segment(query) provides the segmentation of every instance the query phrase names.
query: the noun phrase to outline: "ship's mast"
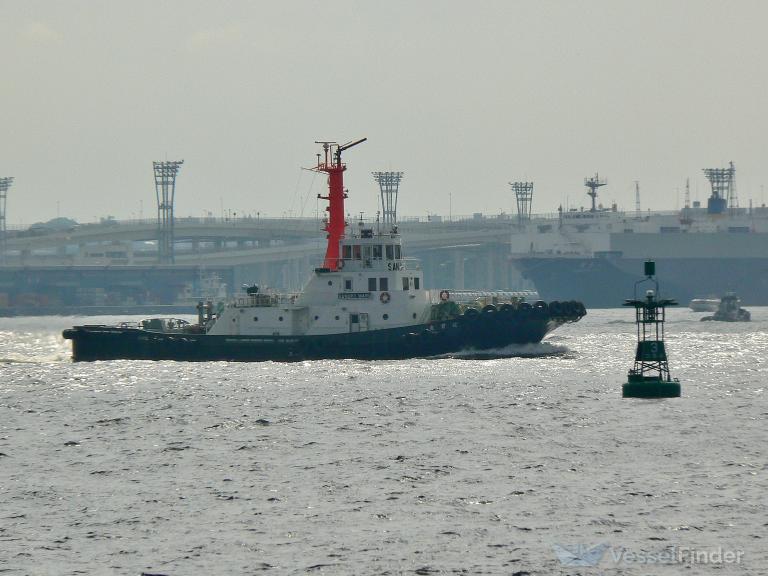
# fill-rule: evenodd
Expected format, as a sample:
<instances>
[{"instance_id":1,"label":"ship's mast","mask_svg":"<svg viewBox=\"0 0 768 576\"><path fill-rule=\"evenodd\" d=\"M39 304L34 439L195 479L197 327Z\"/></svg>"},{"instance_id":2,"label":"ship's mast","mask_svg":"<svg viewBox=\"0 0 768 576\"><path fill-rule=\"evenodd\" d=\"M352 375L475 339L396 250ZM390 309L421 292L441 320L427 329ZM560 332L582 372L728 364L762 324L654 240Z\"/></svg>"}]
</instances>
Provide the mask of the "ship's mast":
<instances>
[{"instance_id":1,"label":"ship's mast","mask_svg":"<svg viewBox=\"0 0 768 576\"><path fill-rule=\"evenodd\" d=\"M590 190L586 193L591 197L591 212L596 212L597 210L596 206L597 188L607 185L607 180L603 179L600 179L597 172L594 177L585 178L584 185Z\"/></svg>"},{"instance_id":2,"label":"ship's mast","mask_svg":"<svg viewBox=\"0 0 768 576\"><path fill-rule=\"evenodd\" d=\"M738 206L735 190L735 168L733 162L729 162L729 168L704 169L704 173L710 182L712 191L707 207L708 214L723 214L728 207L734 208Z\"/></svg>"},{"instance_id":3,"label":"ship's mast","mask_svg":"<svg viewBox=\"0 0 768 576\"><path fill-rule=\"evenodd\" d=\"M338 270L339 250L339 242L343 238L346 225L345 219L344 200L347 196L343 185L343 173L347 167L341 162L341 155L343 151L367 140L366 138L340 145L335 142L325 141L315 142L323 145L323 155L318 154L318 162L314 170L318 172L324 172L328 174L328 196L323 196L318 194L318 198L329 200L329 206L325 209L328 213L328 218L325 228L327 235L327 247L323 267L333 271Z\"/></svg>"}]
</instances>

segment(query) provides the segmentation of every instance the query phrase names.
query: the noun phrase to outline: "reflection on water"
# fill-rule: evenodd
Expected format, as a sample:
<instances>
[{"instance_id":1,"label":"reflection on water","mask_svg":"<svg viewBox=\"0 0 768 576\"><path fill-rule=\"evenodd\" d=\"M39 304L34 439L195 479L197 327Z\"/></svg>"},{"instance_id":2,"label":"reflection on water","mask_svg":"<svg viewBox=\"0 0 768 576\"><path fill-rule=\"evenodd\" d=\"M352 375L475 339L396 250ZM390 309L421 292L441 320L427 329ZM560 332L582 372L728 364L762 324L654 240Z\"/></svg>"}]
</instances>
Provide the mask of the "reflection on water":
<instances>
[{"instance_id":1,"label":"reflection on water","mask_svg":"<svg viewBox=\"0 0 768 576\"><path fill-rule=\"evenodd\" d=\"M667 329L671 371L683 385L683 398L657 401L621 400L621 385L634 356L634 330L626 309L591 311L580 323L563 327L540 345L494 351L492 360L458 357L385 362L201 363L119 361L72 364L60 330L85 319L29 318L0 319L0 568L8 574L249 574L264 570L276 574L516 573L565 574L552 546L607 543L636 551L658 551L673 545L744 550L743 573L759 573L768 563L764 539L768 414L764 397L768 371L768 308L751 308L754 322L743 324L700 323L700 314L673 309ZM625 565L617 572L606 555L600 568L623 574L648 574L645 565ZM650 574L680 573L678 567L654 567ZM111 323L125 318L100 318L86 321Z\"/></svg>"}]
</instances>

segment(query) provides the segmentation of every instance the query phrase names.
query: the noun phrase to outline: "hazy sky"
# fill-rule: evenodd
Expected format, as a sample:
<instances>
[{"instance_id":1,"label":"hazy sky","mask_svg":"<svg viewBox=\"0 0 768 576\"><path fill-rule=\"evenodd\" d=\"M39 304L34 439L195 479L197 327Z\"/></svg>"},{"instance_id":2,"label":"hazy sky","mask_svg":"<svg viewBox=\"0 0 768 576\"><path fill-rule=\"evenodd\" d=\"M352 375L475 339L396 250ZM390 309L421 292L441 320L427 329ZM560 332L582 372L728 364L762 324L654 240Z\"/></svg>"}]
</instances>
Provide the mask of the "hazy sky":
<instances>
[{"instance_id":1,"label":"hazy sky","mask_svg":"<svg viewBox=\"0 0 768 576\"><path fill-rule=\"evenodd\" d=\"M401 215L448 214L450 195L453 215L514 210L508 180L535 180L534 212L554 211L560 202L587 206L582 180L597 170L610 181L600 199L634 210L634 180L640 180L643 208L670 209L682 204L685 178L691 176L692 198L708 196L701 168L737 163L740 204L759 203L768 153L768 2L762 1L416 1L70 1L0 0L1 123L0 176L15 176L8 200L8 225L46 220L59 214L87 222L109 214L122 218L156 215L151 160L184 159L177 186L176 214L199 216L205 211L271 214L313 214L325 179L300 169L314 163L317 139L345 141L367 136L370 141L347 152L348 210L376 213L377 188L369 172L390 169L405 171L400 200Z\"/></svg>"}]
</instances>

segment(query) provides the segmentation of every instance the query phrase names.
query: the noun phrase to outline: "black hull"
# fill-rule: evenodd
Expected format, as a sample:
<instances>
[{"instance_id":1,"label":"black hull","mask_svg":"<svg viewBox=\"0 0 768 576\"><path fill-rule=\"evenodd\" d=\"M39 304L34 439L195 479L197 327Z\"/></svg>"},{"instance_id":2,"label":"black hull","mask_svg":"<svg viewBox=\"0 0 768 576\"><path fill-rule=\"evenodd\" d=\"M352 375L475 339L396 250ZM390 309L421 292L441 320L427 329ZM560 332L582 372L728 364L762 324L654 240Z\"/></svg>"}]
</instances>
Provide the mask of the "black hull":
<instances>
[{"instance_id":1,"label":"black hull","mask_svg":"<svg viewBox=\"0 0 768 576\"><path fill-rule=\"evenodd\" d=\"M323 359L403 359L449 354L465 350L488 350L515 344L539 343L549 331L567 322L577 321L584 314L577 311L567 315L553 317L545 309L509 312L491 312L400 328L318 336L231 336L185 333L161 333L141 329L103 326L78 326L64 331L64 337L73 341L73 361L86 361L125 359L199 361L293 361Z\"/></svg>"},{"instance_id":2,"label":"black hull","mask_svg":"<svg viewBox=\"0 0 768 576\"><path fill-rule=\"evenodd\" d=\"M533 282L540 296L545 299L555 299L574 298L582 302L589 308L609 308L621 306L624 299L633 297L635 282L643 278L643 260L636 258L586 258L520 257L513 261L524 277ZM663 295L685 304L693 298L711 295L719 297L727 292L736 292L744 305L768 305L768 258L663 258L656 257L656 274Z\"/></svg>"}]
</instances>

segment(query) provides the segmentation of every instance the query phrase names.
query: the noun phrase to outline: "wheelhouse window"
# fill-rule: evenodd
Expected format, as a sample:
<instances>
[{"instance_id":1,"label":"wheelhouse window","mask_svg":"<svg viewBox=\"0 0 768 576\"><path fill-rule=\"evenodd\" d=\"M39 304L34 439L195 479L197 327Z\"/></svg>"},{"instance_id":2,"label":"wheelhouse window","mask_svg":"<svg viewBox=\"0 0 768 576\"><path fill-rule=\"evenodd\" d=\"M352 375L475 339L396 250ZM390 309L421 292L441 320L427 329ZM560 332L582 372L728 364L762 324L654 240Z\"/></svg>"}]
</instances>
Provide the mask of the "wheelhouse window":
<instances>
[{"instance_id":1,"label":"wheelhouse window","mask_svg":"<svg viewBox=\"0 0 768 576\"><path fill-rule=\"evenodd\" d=\"M414 284L414 288L415 290L419 290L420 288L420 278L418 277L414 277L413 280Z\"/></svg>"},{"instance_id":2,"label":"wheelhouse window","mask_svg":"<svg viewBox=\"0 0 768 576\"><path fill-rule=\"evenodd\" d=\"M389 289L388 286L388 278L386 277L382 277L380 278L379 279L379 287L381 291L386 291Z\"/></svg>"},{"instance_id":3,"label":"wheelhouse window","mask_svg":"<svg viewBox=\"0 0 768 576\"><path fill-rule=\"evenodd\" d=\"M386 259L389 260L393 260L394 258L394 249L393 245L389 244L387 245L386 246Z\"/></svg>"},{"instance_id":4,"label":"wheelhouse window","mask_svg":"<svg viewBox=\"0 0 768 576\"><path fill-rule=\"evenodd\" d=\"M373 259L376 260L381 260L382 258L382 245L374 245L373 248Z\"/></svg>"},{"instance_id":5,"label":"wheelhouse window","mask_svg":"<svg viewBox=\"0 0 768 576\"><path fill-rule=\"evenodd\" d=\"M361 259L361 246L359 245L354 245L352 246L353 252L353 257L356 261Z\"/></svg>"},{"instance_id":6,"label":"wheelhouse window","mask_svg":"<svg viewBox=\"0 0 768 576\"><path fill-rule=\"evenodd\" d=\"M376 278L368 278L368 289L371 293L372 292L376 291Z\"/></svg>"},{"instance_id":7,"label":"wheelhouse window","mask_svg":"<svg viewBox=\"0 0 768 576\"><path fill-rule=\"evenodd\" d=\"M403 277L402 280L402 289L405 290L409 290L409 278L407 277Z\"/></svg>"},{"instance_id":8,"label":"wheelhouse window","mask_svg":"<svg viewBox=\"0 0 768 576\"><path fill-rule=\"evenodd\" d=\"M342 258L348 260L352 258L352 247L349 245L343 245L342 248Z\"/></svg>"},{"instance_id":9,"label":"wheelhouse window","mask_svg":"<svg viewBox=\"0 0 768 576\"><path fill-rule=\"evenodd\" d=\"M396 260L400 260L401 258L401 247L398 243L398 245L394 245L395 254L395 258Z\"/></svg>"}]
</instances>

